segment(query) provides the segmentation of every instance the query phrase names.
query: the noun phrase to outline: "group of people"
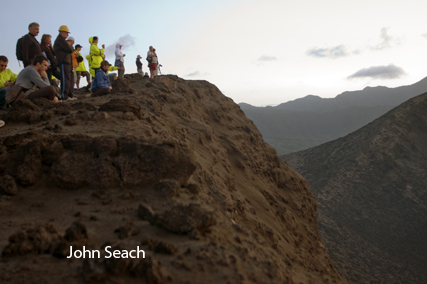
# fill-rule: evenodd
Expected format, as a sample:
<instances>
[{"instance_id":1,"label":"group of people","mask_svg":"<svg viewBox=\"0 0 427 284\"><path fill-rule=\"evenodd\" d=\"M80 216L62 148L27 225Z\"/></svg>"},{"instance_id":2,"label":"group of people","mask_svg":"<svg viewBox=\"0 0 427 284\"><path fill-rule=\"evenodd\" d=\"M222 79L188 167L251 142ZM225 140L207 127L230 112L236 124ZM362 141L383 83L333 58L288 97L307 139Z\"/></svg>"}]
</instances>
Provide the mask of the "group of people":
<instances>
[{"instance_id":1,"label":"group of people","mask_svg":"<svg viewBox=\"0 0 427 284\"><path fill-rule=\"evenodd\" d=\"M125 55L121 50L123 46L119 42L116 46L114 67L105 58L105 45L98 47L98 37L89 37L90 53L85 57L89 63L89 71L86 69L81 51L83 47L79 43L73 47L75 42L74 38L69 36L70 32L66 25L59 26L58 34L52 46L52 36L48 34L43 34L40 44L35 37L39 34L40 27L38 23L33 22L28 26L29 32L17 42L17 57L24 63L24 69L17 75L7 68L8 60L7 56L0 56L0 108L3 108L8 88L12 84L21 87L25 97L31 100L42 97L58 102L57 92L60 100L77 100L73 93L75 84L79 90L81 77L86 77L88 90L92 91L92 96L106 95L112 91L111 81L116 79L117 75L108 71L118 70L118 78L123 78L125 73L124 62ZM155 49L151 45L147 54L147 59L151 78L157 75L158 61ZM139 54L136 60L138 73L143 75L141 58ZM52 79L54 77L60 80L60 90Z\"/></svg>"}]
</instances>

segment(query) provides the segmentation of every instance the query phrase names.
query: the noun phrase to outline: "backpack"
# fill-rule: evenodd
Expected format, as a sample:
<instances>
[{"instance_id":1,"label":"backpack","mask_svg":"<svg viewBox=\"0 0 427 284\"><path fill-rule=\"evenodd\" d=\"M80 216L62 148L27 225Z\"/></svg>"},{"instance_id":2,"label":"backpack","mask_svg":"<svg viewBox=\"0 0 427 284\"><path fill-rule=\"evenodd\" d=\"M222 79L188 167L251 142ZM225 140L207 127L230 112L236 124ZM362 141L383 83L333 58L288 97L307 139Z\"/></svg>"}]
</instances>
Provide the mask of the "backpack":
<instances>
[{"instance_id":1,"label":"backpack","mask_svg":"<svg viewBox=\"0 0 427 284\"><path fill-rule=\"evenodd\" d=\"M22 44L23 39L24 35L23 37L19 38L16 45L16 55L18 60L23 61Z\"/></svg>"},{"instance_id":2,"label":"backpack","mask_svg":"<svg viewBox=\"0 0 427 284\"><path fill-rule=\"evenodd\" d=\"M15 83L12 84L7 87L7 92L5 98L5 102L6 106L9 105L13 105L16 101L21 100L25 98L25 92L23 88L19 86L15 85Z\"/></svg>"},{"instance_id":3,"label":"backpack","mask_svg":"<svg viewBox=\"0 0 427 284\"><path fill-rule=\"evenodd\" d=\"M151 63L152 59L152 57L148 57L145 59L149 62L147 63Z\"/></svg>"}]
</instances>

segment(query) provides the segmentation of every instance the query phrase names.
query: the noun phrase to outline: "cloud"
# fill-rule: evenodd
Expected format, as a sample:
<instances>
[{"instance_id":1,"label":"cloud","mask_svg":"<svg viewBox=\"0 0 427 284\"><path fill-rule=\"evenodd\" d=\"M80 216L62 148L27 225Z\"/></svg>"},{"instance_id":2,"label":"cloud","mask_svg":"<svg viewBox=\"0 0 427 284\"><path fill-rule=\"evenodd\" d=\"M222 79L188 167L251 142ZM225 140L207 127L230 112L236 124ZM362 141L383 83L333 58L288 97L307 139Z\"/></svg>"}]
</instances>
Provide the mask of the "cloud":
<instances>
[{"instance_id":1,"label":"cloud","mask_svg":"<svg viewBox=\"0 0 427 284\"><path fill-rule=\"evenodd\" d=\"M256 60L259 62L277 61L279 59L275 58L277 57L264 55L262 56L258 59Z\"/></svg>"},{"instance_id":2,"label":"cloud","mask_svg":"<svg viewBox=\"0 0 427 284\"><path fill-rule=\"evenodd\" d=\"M404 70L400 67L394 65L394 64L390 64L387 66L375 66L367 68L362 69L353 74L346 78L348 79L363 78L367 77L375 79L394 79L398 78L402 75L406 74Z\"/></svg>"},{"instance_id":3,"label":"cloud","mask_svg":"<svg viewBox=\"0 0 427 284\"><path fill-rule=\"evenodd\" d=\"M119 43L123 45L122 50L124 51L131 48L131 47L135 46L135 38L128 34L126 35L121 37L112 44L107 46L105 50L105 55L108 56L115 56L115 54L116 44ZM98 46L100 46L99 43Z\"/></svg>"},{"instance_id":4,"label":"cloud","mask_svg":"<svg viewBox=\"0 0 427 284\"><path fill-rule=\"evenodd\" d=\"M199 76L202 74L198 71L196 71L191 73L190 73L186 75L184 76L186 77L190 77Z\"/></svg>"},{"instance_id":5,"label":"cloud","mask_svg":"<svg viewBox=\"0 0 427 284\"><path fill-rule=\"evenodd\" d=\"M311 56L319 58L330 58L335 59L340 57L344 57L349 55L346 50L346 49L344 45L339 45L334 47L328 48L312 48L310 49L305 53L309 56Z\"/></svg>"},{"instance_id":6,"label":"cloud","mask_svg":"<svg viewBox=\"0 0 427 284\"><path fill-rule=\"evenodd\" d=\"M395 39L391 36L388 33L388 28L384 27L381 30L380 38L381 38L382 42L370 48L373 50L380 50L388 48L391 48L393 44L397 44L396 45L400 44L400 40L399 38Z\"/></svg>"}]
</instances>

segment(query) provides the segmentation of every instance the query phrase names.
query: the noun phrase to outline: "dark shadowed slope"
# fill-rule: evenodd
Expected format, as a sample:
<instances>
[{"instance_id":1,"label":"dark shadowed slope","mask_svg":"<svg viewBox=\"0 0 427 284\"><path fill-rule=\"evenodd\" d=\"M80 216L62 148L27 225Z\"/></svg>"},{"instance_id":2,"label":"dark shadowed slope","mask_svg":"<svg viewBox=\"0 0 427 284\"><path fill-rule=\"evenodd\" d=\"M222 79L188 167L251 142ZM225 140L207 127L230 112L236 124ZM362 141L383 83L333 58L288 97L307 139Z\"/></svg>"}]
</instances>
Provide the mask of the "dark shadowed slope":
<instances>
[{"instance_id":1,"label":"dark shadowed slope","mask_svg":"<svg viewBox=\"0 0 427 284\"><path fill-rule=\"evenodd\" d=\"M423 94L407 101L361 129L342 138L310 149L282 157L289 165L303 175L309 182L319 204L319 228L323 239L339 271L354 283L427 283L427 186L427 94Z\"/></svg>"}]
</instances>

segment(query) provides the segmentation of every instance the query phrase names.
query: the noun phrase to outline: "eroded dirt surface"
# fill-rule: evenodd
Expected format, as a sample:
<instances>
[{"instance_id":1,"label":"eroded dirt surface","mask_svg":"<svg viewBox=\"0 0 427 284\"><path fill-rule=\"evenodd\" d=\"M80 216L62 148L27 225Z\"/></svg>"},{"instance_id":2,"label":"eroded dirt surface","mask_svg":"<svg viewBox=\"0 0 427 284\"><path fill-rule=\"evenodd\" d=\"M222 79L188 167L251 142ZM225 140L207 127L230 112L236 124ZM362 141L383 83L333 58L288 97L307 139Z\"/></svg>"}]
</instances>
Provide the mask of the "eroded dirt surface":
<instances>
[{"instance_id":1,"label":"eroded dirt surface","mask_svg":"<svg viewBox=\"0 0 427 284\"><path fill-rule=\"evenodd\" d=\"M186 81L175 76L161 76L154 79L142 78L135 73L115 82L116 92L108 96L92 98L82 91L77 93L78 101L53 104L47 101L23 101L0 113L7 125L0 130L0 252L0 282L5 283L153 283L347 283L336 271L320 240L317 228L316 202L306 180L280 160L275 150L266 144L255 126L232 100L226 97L213 85L205 81ZM119 250L132 250L139 246L147 254L145 259L105 258L104 248L109 247ZM101 258L66 258L71 246L75 249L85 248L102 252Z\"/></svg>"}]
</instances>

